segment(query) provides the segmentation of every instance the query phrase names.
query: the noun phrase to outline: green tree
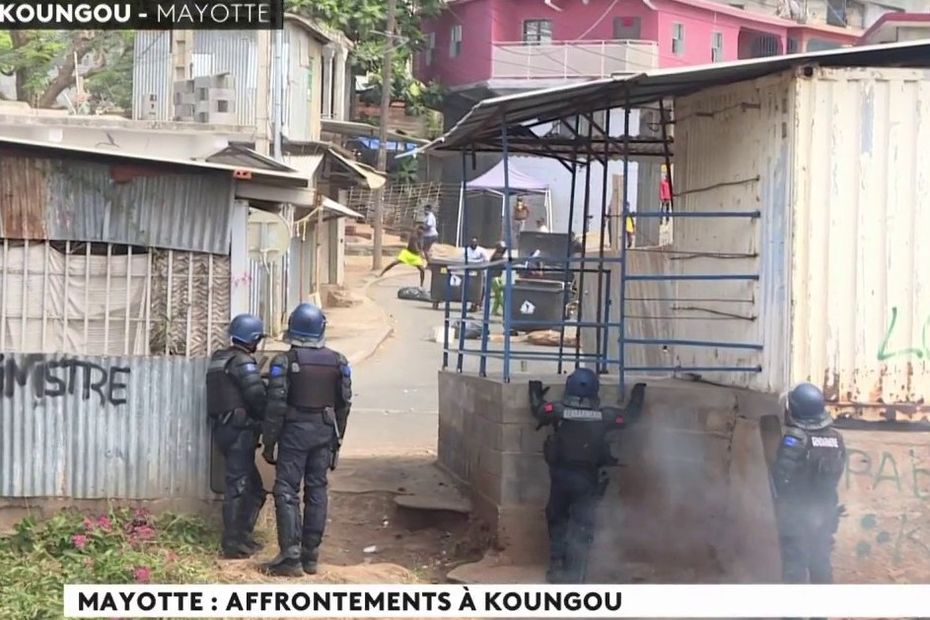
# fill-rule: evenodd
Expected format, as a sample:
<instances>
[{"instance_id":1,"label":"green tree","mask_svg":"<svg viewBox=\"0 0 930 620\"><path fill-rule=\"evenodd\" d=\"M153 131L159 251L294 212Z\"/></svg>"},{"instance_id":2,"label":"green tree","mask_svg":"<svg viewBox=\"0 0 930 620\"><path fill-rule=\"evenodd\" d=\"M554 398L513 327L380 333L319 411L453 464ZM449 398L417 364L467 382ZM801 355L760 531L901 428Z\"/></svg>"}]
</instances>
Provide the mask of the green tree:
<instances>
[{"instance_id":1,"label":"green tree","mask_svg":"<svg viewBox=\"0 0 930 620\"><path fill-rule=\"evenodd\" d=\"M356 72L361 75L366 75L374 88L368 95L375 101L380 100L380 82L385 46L388 42L386 32L386 2L382 0L287 0L286 6L288 10L317 19L326 24L341 31L355 43L354 59ZM395 51L393 63L392 99L405 101L409 113L418 114L425 108L439 109L441 102L441 90L437 84L425 85L414 78L409 69L414 54L423 48L426 40L422 30L422 20L438 15L445 8L446 0L397 0Z\"/></svg>"},{"instance_id":2,"label":"green tree","mask_svg":"<svg viewBox=\"0 0 930 620\"><path fill-rule=\"evenodd\" d=\"M16 78L15 98L40 108L53 107L61 94L75 85L75 65L89 65L88 69L82 71L89 104L95 107L106 105L126 108L131 100L133 33L125 31L69 31L20 30L0 32L0 72Z\"/></svg>"}]
</instances>

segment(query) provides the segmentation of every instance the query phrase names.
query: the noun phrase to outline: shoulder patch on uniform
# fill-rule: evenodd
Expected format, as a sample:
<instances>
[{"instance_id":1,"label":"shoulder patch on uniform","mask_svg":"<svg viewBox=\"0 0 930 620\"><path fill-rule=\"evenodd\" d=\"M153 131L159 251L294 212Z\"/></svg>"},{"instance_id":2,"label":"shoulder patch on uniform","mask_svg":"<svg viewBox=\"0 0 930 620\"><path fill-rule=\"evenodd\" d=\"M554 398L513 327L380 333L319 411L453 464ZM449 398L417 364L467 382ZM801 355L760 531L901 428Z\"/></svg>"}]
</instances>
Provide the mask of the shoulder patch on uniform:
<instances>
[{"instance_id":1,"label":"shoulder patch on uniform","mask_svg":"<svg viewBox=\"0 0 930 620\"><path fill-rule=\"evenodd\" d=\"M281 366L275 365L270 366L269 375L272 377L278 377L284 375L284 370Z\"/></svg>"},{"instance_id":2,"label":"shoulder patch on uniform","mask_svg":"<svg viewBox=\"0 0 930 620\"><path fill-rule=\"evenodd\" d=\"M791 447L796 446L801 444L801 441L795 437L790 435L786 435L783 439L783 445Z\"/></svg>"},{"instance_id":3,"label":"shoulder patch on uniform","mask_svg":"<svg viewBox=\"0 0 930 620\"><path fill-rule=\"evenodd\" d=\"M351 367L348 363L346 363L342 365L342 375L345 377L351 377L352 374Z\"/></svg>"},{"instance_id":4,"label":"shoulder patch on uniform","mask_svg":"<svg viewBox=\"0 0 930 620\"><path fill-rule=\"evenodd\" d=\"M243 370L250 373L253 373L258 371L258 366L254 363L250 362L243 365Z\"/></svg>"}]
</instances>

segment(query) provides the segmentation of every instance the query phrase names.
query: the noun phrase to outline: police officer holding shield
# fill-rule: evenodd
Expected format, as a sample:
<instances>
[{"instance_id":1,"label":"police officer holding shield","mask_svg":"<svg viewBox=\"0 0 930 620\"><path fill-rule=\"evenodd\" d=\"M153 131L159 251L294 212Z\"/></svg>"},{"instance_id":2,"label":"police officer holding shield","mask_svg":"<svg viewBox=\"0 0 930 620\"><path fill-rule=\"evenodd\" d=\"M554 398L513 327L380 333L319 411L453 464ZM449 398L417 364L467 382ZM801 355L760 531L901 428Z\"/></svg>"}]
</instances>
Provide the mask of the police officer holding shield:
<instances>
[{"instance_id":1,"label":"police officer holding shield","mask_svg":"<svg viewBox=\"0 0 930 620\"><path fill-rule=\"evenodd\" d=\"M604 493L607 481L600 468L617 464L605 437L608 431L624 427L628 421L639 417L644 402L645 384L636 384L626 409L601 405L599 395L599 381L596 373L586 368L577 368L566 380L563 398L558 404L544 400L547 390L539 381L530 381L531 409L539 428L551 424L555 430L544 443L544 457L549 467L550 491L546 512L550 543L550 561L546 580L551 583L584 583L588 551L593 540L594 514L597 503Z\"/></svg>"},{"instance_id":2,"label":"police officer holding shield","mask_svg":"<svg viewBox=\"0 0 930 620\"><path fill-rule=\"evenodd\" d=\"M325 347L326 318L315 305L305 303L298 306L290 316L285 338L292 346L290 350L274 357L269 368L268 403L263 431L264 439L263 459L278 466L274 488L278 541L281 553L263 568L272 575L293 576L316 573L319 549L325 529L327 510L327 473L336 467L336 459L346 427L352 399L351 368L343 355ZM302 523L298 499L301 479L304 485L304 510Z\"/></svg>"},{"instance_id":3,"label":"police officer holding shield","mask_svg":"<svg viewBox=\"0 0 930 620\"><path fill-rule=\"evenodd\" d=\"M832 427L833 421L825 407L825 398L820 389L809 383L801 383L788 394L785 415L786 426L772 469L772 480L775 492L776 513L782 557L783 582L788 583L830 584L833 580L831 556L842 507L838 506L837 486L845 467L846 451L842 436Z\"/></svg>"},{"instance_id":4,"label":"police officer holding shield","mask_svg":"<svg viewBox=\"0 0 930 620\"><path fill-rule=\"evenodd\" d=\"M206 377L208 415L213 425L213 438L225 461L225 490L223 504L222 556L231 559L248 558L262 548L253 537L254 528L266 496L255 461L261 422L266 404L265 388L254 355L257 345L264 337L262 320L249 314L235 316L228 328L231 346L217 351L211 356Z\"/></svg>"}]
</instances>

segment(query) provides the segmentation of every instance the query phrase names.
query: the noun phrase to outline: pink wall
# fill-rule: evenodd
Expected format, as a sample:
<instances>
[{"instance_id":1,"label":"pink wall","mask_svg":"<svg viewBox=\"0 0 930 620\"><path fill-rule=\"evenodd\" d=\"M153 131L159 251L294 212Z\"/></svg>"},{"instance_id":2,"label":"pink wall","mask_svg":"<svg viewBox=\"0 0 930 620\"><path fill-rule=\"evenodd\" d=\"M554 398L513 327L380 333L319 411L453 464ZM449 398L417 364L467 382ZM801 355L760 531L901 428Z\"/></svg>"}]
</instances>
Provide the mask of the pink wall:
<instances>
[{"instance_id":1,"label":"pink wall","mask_svg":"<svg viewBox=\"0 0 930 620\"><path fill-rule=\"evenodd\" d=\"M530 19L547 19L552 21L553 41L608 40L613 38L614 17L641 17L641 38L658 42L661 67L675 67L711 63L713 33L718 32L723 35L723 60L734 60L740 57L740 28L777 35L784 51L790 22L762 15L755 15L706 0L650 0L658 11L652 11L640 0L591 0L586 4L578 0L553 0L554 4L562 8L561 12L549 8L540 0L461 0L452 3L443 15L425 24L424 31L437 33L432 67L423 67L422 54L418 54L415 73L422 80L437 80L447 86L460 86L487 80L491 74L491 42L517 42L522 40L523 22ZM448 53L451 26L455 24L463 24L463 52L458 58L450 58ZM673 27L680 22L684 27L684 49L680 56L672 53Z\"/></svg>"},{"instance_id":2,"label":"pink wall","mask_svg":"<svg viewBox=\"0 0 930 620\"><path fill-rule=\"evenodd\" d=\"M435 32L435 47L433 51L433 61L430 67L425 66L422 52L418 53L415 64L415 74L417 78L427 82L434 79L447 86L468 84L488 79L491 68L491 55L492 25L495 19L496 8L492 6L494 0L467 0L454 3L440 16L424 23L424 33ZM450 57L449 50L452 26L462 24L462 50L459 56L454 58Z\"/></svg>"},{"instance_id":3,"label":"pink wall","mask_svg":"<svg viewBox=\"0 0 930 620\"><path fill-rule=\"evenodd\" d=\"M643 20L641 38L648 40L655 40L657 23L655 14L638 0L622 0L605 16L605 11L613 0L590 0L587 5L577 0L553 0L553 4L564 9L560 13L546 6L542 0L495 0L501 8L505 18L495 22L494 40L500 42L517 42L522 40L524 21L534 19L549 19L552 23L554 41L597 40L609 40L613 38L613 17L639 17Z\"/></svg>"},{"instance_id":4,"label":"pink wall","mask_svg":"<svg viewBox=\"0 0 930 620\"><path fill-rule=\"evenodd\" d=\"M659 11L659 34L658 41L661 67L677 67L710 63L713 33L720 32L723 36L723 60L727 61L739 59L739 36L741 28L749 28L755 31L777 35L780 39L783 51L785 46L786 30L784 26L768 23L769 19L749 20L744 17L729 14L733 9L719 11L703 5L696 6L670 0L653 0ZM672 49L673 28L675 23L681 23L684 27L684 49L680 56L673 54Z\"/></svg>"}]
</instances>

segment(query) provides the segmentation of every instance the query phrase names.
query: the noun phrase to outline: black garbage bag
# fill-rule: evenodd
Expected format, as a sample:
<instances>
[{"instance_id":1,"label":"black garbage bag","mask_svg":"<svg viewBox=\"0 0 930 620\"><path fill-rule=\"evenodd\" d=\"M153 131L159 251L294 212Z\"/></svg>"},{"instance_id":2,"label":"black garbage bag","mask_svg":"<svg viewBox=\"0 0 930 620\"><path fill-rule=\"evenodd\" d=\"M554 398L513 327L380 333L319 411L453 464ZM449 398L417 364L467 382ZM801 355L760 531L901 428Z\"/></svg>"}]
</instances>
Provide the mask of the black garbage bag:
<instances>
[{"instance_id":1,"label":"black garbage bag","mask_svg":"<svg viewBox=\"0 0 930 620\"><path fill-rule=\"evenodd\" d=\"M464 323L464 338L468 340L477 339L481 338L482 334L482 325L478 321L466 320ZM460 326L463 323L460 321L455 321L453 324L453 338L458 339Z\"/></svg>"},{"instance_id":2,"label":"black garbage bag","mask_svg":"<svg viewBox=\"0 0 930 620\"><path fill-rule=\"evenodd\" d=\"M398 290L397 295L398 299L420 301L431 301L431 298L428 292L419 287L403 287Z\"/></svg>"}]
</instances>

